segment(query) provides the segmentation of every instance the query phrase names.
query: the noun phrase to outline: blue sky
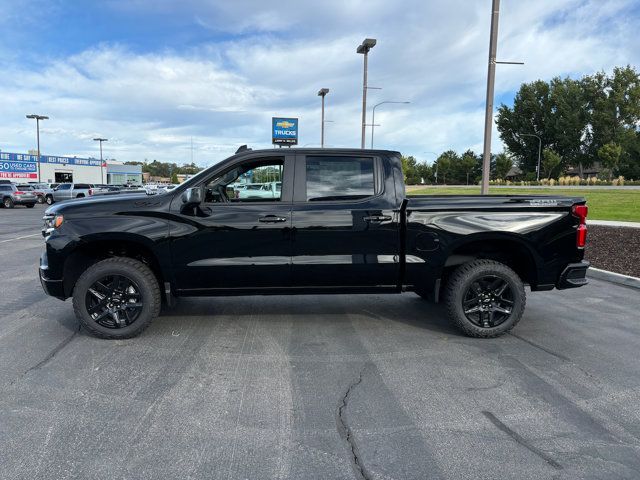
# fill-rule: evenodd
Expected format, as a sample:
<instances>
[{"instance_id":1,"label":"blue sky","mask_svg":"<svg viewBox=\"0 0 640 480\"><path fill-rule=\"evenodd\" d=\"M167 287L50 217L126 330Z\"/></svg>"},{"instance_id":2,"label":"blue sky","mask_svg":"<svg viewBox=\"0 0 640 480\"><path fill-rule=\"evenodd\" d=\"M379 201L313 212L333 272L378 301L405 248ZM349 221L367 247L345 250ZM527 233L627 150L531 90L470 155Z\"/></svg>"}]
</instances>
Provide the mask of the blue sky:
<instances>
[{"instance_id":1,"label":"blue sky","mask_svg":"<svg viewBox=\"0 0 640 480\"><path fill-rule=\"evenodd\" d=\"M328 87L326 144L333 146L359 146L362 58L354 49L365 36L379 39L370 56L370 85L383 88L369 92L369 106L385 100L410 101L410 105L384 105L376 111L376 147L395 149L431 162L433 151L481 149L491 0L406 1L346 0L265 2L257 0L213 1L109 0L101 2L49 0L0 1L0 52L2 111L0 118L0 150L25 151L35 146L34 126L23 117L27 112L50 115L42 130L42 153L85 156L95 154L94 136L108 137L105 153L120 160L190 161L193 137L195 162L205 165L224 159L244 142L254 147L270 147L270 117L284 115L300 117L300 144L319 144L319 88ZM640 41L637 36L640 12L637 0L541 0L534 2L502 0L498 59L524 61L526 66L498 66L495 104L510 103L520 83L560 76L577 77L600 70L610 71L615 65L640 64ZM494 132L493 151L503 149Z\"/></svg>"}]
</instances>

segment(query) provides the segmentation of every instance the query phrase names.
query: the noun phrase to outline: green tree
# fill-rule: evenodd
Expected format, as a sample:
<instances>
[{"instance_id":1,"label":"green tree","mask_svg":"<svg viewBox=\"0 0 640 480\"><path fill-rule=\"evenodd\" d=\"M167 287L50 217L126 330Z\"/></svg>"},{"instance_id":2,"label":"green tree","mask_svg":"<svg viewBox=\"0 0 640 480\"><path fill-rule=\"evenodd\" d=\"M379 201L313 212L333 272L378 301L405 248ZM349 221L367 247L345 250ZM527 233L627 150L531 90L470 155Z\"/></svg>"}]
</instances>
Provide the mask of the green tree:
<instances>
[{"instance_id":1,"label":"green tree","mask_svg":"<svg viewBox=\"0 0 640 480\"><path fill-rule=\"evenodd\" d=\"M622 153L622 147L615 143L611 142L604 145L599 149L597 153L598 157L601 161L603 166L609 170L609 179L612 179L614 171L617 172L620 160Z\"/></svg>"},{"instance_id":2,"label":"green tree","mask_svg":"<svg viewBox=\"0 0 640 480\"><path fill-rule=\"evenodd\" d=\"M418 163L414 156L401 156L401 159L404 177L407 184L418 184L421 180L420 175L418 169Z\"/></svg>"},{"instance_id":3,"label":"green tree","mask_svg":"<svg viewBox=\"0 0 640 480\"><path fill-rule=\"evenodd\" d=\"M451 171L453 165L457 164L460 159L457 153L452 150L448 150L440 155L436 161L436 171L437 175L443 179L442 183L446 184L446 178L447 174Z\"/></svg>"},{"instance_id":4,"label":"green tree","mask_svg":"<svg viewBox=\"0 0 640 480\"><path fill-rule=\"evenodd\" d=\"M171 177L171 183L175 184L179 183L178 176L176 175L178 175L176 171L173 171Z\"/></svg>"},{"instance_id":5,"label":"green tree","mask_svg":"<svg viewBox=\"0 0 640 480\"><path fill-rule=\"evenodd\" d=\"M497 179L502 179L502 180L506 179L506 176L513 166L513 162L511 158L505 153L501 153L496 155L495 162L495 175Z\"/></svg>"},{"instance_id":6,"label":"green tree","mask_svg":"<svg viewBox=\"0 0 640 480\"><path fill-rule=\"evenodd\" d=\"M542 168L545 173L548 179L550 179L553 173L562 163L562 159L560 155L552 149L547 148L543 151Z\"/></svg>"},{"instance_id":7,"label":"green tree","mask_svg":"<svg viewBox=\"0 0 640 480\"><path fill-rule=\"evenodd\" d=\"M469 177L474 171L477 167L478 161L476 157L473 152L467 151L463 155L460 161L460 165L466 176L466 185L469 185Z\"/></svg>"}]
</instances>

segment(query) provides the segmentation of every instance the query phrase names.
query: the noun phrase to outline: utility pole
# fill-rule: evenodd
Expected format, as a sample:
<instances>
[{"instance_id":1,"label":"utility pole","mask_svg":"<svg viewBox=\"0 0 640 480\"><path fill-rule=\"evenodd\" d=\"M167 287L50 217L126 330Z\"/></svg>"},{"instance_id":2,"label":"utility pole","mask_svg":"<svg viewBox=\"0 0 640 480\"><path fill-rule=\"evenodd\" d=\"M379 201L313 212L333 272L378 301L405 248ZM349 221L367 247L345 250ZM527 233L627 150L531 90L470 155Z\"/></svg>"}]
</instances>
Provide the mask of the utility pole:
<instances>
[{"instance_id":1,"label":"utility pole","mask_svg":"<svg viewBox=\"0 0 640 480\"><path fill-rule=\"evenodd\" d=\"M31 119L35 119L37 127L37 168L38 182L41 182L41 169L40 165L41 161L40 147L39 132L39 121L49 119L48 116L33 114L29 114L31 115L26 115L26 118Z\"/></svg>"},{"instance_id":2,"label":"utility pole","mask_svg":"<svg viewBox=\"0 0 640 480\"><path fill-rule=\"evenodd\" d=\"M361 127L362 131L361 138L361 148L365 149L366 121L366 101L367 89L368 53L377 43L376 39L366 38L357 48L357 53L364 55L363 84L362 107L362 120Z\"/></svg>"},{"instance_id":3,"label":"utility pole","mask_svg":"<svg viewBox=\"0 0 640 480\"><path fill-rule=\"evenodd\" d=\"M108 139L98 137L100 138L96 138L92 139L99 142L100 150L100 156L101 176L101 183L106 183L104 177L104 173L103 169L104 167L103 156L103 152L102 143L106 141L108 141Z\"/></svg>"},{"instance_id":4,"label":"utility pole","mask_svg":"<svg viewBox=\"0 0 640 480\"><path fill-rule=\"evenodd\" d=\"M486 107L485 114L484 143L481 194L488 195L490 172L491 142L495 78L499 13L500 0L492 0L492 11L490 41L487 82Z\"/></svg>"},{"instance_id":5,"label":"utility pole","mask_svg":"<svg viewBox=\"0 0 640 480\"><path fill-rule=\"evenodd\" d=\"M483 162L482 173L481 194L486 195L489 189L491 150L491 143L493 116L495 77L496 64L510 64L523 65L523 62L501 62L496 60L500 0L492 0L492 7L491 30L490 36L486 102L484 137Z\"/></svg>"},{"instance_id":6,"label":"utility pole","mask_svg":"<svg viewBox=\"0 0 640 480\"><path fill-rule=\"evenodd\" d=\"M321 96L321 148L324 148L325 124L325 97L329 92L329 88L321 88L318 92L318 96Z\"/></svg>"}]
</instances>

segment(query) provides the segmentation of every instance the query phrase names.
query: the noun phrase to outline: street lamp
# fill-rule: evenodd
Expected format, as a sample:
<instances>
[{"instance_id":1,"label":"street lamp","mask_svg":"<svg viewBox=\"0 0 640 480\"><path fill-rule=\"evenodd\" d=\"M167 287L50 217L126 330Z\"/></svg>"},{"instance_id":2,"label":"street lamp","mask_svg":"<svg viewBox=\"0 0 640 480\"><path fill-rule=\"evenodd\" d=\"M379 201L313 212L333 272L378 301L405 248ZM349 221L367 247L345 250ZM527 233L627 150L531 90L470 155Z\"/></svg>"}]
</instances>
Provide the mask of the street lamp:
<instances>
[{"instance_id":1,"label":"street lamp","mask_svg":"<svg viewBox=\"0 0 640 480\"><path fill-rule=\"evenodd\" d=\"M324 134L325 118L324 120L325 114L325 96L329 93L329 89L327 88L321 88L318 92L318 96L321 96L322 100L321 101L322 106L321 109L321 148L324 148Z\"/></svg>"},{"instance_id":2,"label":"street lamp","mask_svg":"<svg viewBox=\"0 0 640 480\"><path fill-rule=\"evenodd\" d=\"M366 38L357 48L357 54L364 54L363 83L362 110L362 124L361 147L363 150L365 147L366 123L366 105L367 83L368 55L369 52L377 43L376 39Z\"/></svg>"},{"instance_id":3,"label":"street lamp","mask_svg":"<svg viewBox=\"0 0 640 480\"><path fill-rule=\"evenodd\" d=\"M541 149L542 141L540 136L533 134L516 134L519 136L525 136L534 137L538 139L539 145L538 151L537 172L536 170L537 176L537 181L541 180L540 179L541 157Z\"/></svg>"},{"instance_id":4,"label":"street lamp","mask_svg":"<svg viewBox=\"0 0 640 480\"><path fill-rule=\"evenodd\" d=\"M38 182L41 182L40 159L40 151L39 128L39 124L40 120L45 120L50 118L47 116L34 114L30 114L25 117L29 119L35 119L37 127L37 162Z\"/></svg>"},{"instance_id":5,"label":"street lamp","mask_svg":"<svg viewBox=\"0 0 640 480\"><path fill-rule=\"evenodd\" d=\"M99 143L100 147L100 151L101 179L101 183L105 183L104 179L103 162L103 152L102 143L108 141L108 139L104 138L95 138L92 140L100 142Z\"/></svg>"},{"instance_id":6,"label":"street lamp","mask_svg":"<svg viewBox=\"0 0 640 480\"><path fill-rule=\"evenodd\" d=\"M374 105L372 115L372 121L371 126L372 130L371 135L371 149L373 149L374 141L375 116L375 109L379 106L385 104L408 104L411 102L407 101L384 101Z\"/></svg>"}]
</instances>

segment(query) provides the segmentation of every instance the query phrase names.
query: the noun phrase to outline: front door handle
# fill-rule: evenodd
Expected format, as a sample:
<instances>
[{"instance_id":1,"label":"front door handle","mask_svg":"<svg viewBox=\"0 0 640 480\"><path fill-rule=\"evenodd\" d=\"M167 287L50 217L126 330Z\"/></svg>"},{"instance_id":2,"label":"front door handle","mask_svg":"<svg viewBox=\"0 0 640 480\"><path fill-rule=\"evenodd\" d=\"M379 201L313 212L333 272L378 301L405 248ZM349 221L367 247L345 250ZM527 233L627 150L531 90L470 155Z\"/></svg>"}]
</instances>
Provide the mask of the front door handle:
<instances>
[{"instance_id":1,"label":"front door handle","mask_svg":"<svg viewBox=\"0 0 640 480\"><path fill-rule=\"evenodd\" d=\"M288 220L287 217L282 217L274 215L265 215L267 216L263 216L259 217L259 221L263 223L276 223L285 222Z\"/></svg>"},{"instance_id":2,"label":"front door handle","mask_svg":"<svg viewBox=\"0 0 640 480\"><path fill-rule=\"evenodd\" d=\"M365 222L374 223L378 223L392 220L392 216L382 215L374 215L370 216L366 216L362 218Z\"/></svg>"}]
</instances>

